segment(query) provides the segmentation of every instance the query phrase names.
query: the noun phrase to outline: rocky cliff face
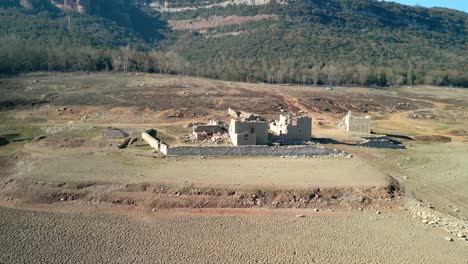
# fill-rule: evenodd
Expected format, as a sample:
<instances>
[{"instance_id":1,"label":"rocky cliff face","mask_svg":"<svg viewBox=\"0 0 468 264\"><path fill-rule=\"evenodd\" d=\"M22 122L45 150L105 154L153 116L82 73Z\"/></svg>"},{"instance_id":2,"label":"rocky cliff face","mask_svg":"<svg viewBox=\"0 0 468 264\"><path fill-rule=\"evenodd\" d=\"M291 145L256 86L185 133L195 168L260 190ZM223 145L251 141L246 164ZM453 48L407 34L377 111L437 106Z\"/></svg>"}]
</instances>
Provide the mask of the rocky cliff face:
<instances>
[{"instance_id":1,"label":"rocky cliff face","mask_svg":"<svg viewBox=\"0 0 468 264\"><path fill-rule=\"evenodd\" d=\"M70 11L74 10L78 12L83 14L88 12L90 7L90 0L50 0L53 5L60 9L64 11Z\"/></svg>"},{"instance_id":2,"label":"rocky cliff face","mask_svg":"<svg viewBox=\"0 0 468 264\"><path fill-rule=\"evenodd\" d=\"M76 11L83 14L88 13L90 9L91 1L92 0L43 0L45 4L45 2L50 5L54 6L63 11ZM33 9L36 7L33 1L29 0L19 0L20 5L24 8L27 9Z\"/></svg>"},{"instance_id":3,"label":"rocky cliff face","mask_svg":"<svg viewBox=\"0 0 468 264\"><path fill-rule=\"evenodd\" d=\"M28 9L32 9L33 7L33 6L29 0L20 0L20 4L23 8Z\"/></svg>"}]
</instances>

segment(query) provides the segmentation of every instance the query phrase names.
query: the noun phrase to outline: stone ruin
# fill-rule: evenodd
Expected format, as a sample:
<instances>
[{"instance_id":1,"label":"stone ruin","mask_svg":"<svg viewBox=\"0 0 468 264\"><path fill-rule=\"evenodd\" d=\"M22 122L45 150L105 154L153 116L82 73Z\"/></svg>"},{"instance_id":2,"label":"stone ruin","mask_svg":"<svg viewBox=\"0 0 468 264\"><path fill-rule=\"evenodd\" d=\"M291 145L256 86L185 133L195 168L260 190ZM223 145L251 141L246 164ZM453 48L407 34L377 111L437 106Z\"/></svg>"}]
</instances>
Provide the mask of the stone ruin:
<instances>
[{"instance_id":1,"label":"stone ruin","mask_svg":"<svg viewBox=\"0 0 468 264\"><path fill-rule=\"evenodd\" d=\"M167 156L284 156L317 156L321 155L328 156L335 155L342 156L346 153L330 149L317 147L312 145L292 146L279 146L257 145L233 146L179 146L171 147L167 144L157 137L156 131L152 130L143 131L141 136L153 149Z\"/></svg>"},{"instance_id":2,"label":"stone ruin","mask_svg":"<svg viewBox=\"0 0 468 264\"><path fill-rule=\"evenodd\" d=\"M215 143L219 144L225 142L229 140L229 135L228 137L226 126L224 122L220 120L211 120L206 124L200 124L193 126L193 131L189 137L192 142L210 140Z\"/></svg>"},{"instance_id":3,"label":"stone ruin","mask_svg":"<svg viewBox=\"0 0 468 264\"><path fill-rule=\"evenodd\" d=\"M107 140L124 139L121 143L117 145L117 148L121 149L133 144L139 139L141 139L141 130L129 129L126 132L122 129L113 127L109 127L107 128L102 130L101 133L101 139L103 140Z\"/></svg>"},{"instance_id":4,"label":"stone ruin","mask_svg":"<svg viewBox=\"0 0 468 264\"><path fill-rule=\"evenodd\" d=\"M250 120L239 120L231 119L229 130L231 141L234 146L249 145L268 145L268 121Z\"/></svg>"},{"instance_id":5,"label":"stone ruin","mask_svg":"<svg viewBox=\"0 0 468 264\"><path fill-rule=\"evenodd\" d=\"M311 140L312 130L312 119L307 116L297 116L295 124L293 122L292 116L289 114L281 114L279 120L276 120L270 124L269 128L279 141L285 141L291 143L299 143L306 142Z\"/></svg>"},{"instance_id":6,"label":"stone ruin","mask_svg":"<svg viewBox=\"0 0 468 264\"><path fill-rule=\"evenodd\" d=\"M353 116L350 110L348 113L341 121L338 125L338 128L344 129L347 132L359 133L366 134L370 134L370 130L371 118L370 116Z\"/></svg>"},{"instance_id":7,"label":"stone ruin","mask_svg":"<svg viewBox=\"0 0 468 264\"><path fill-rule=\"evenodd\" d=\"M280 119L270 123L266 121L266 119L258 115L240 111L240 113L229 108L228 114L238 119L231 119L229 130L231 141L234 146L249 145L267 145L275 140L284 143L296 144L297 143L301 144L310 140L312 131L312 118L305 116L298 116L294 125L290 114L281 114ZM269 130L273 133L269 136Z\"/></svg>"}]
</instances>

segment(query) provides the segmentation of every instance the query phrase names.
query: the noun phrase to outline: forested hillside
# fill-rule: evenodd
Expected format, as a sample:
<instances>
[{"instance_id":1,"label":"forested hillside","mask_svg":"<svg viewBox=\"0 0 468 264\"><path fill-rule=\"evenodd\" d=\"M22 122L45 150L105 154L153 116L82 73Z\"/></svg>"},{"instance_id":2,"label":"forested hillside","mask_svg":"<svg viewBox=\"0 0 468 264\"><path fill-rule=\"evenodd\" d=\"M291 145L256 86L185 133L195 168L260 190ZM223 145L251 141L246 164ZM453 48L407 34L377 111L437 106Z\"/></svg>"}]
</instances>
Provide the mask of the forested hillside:
<instances>
[{"instance_id":1,"label":"forested hillside","mask_svg":"<svg viewBox=\"0 0 468 264\"><path fill-rule=\"evenodd\" d=\"M468 14L448 9L413 7L371 0L303 0L284 2L237 0L232 2L191 0L187 1L176 0L165 2L118 0L58 1L44 0L5 0L0 3L0 72L7 73L40 70L66 71L73 70L97 71L101 70L162 72L186 74L231 80L288 83L372 85L381 86L423 84L468 86Z\"/></svg>"}]
</instances>

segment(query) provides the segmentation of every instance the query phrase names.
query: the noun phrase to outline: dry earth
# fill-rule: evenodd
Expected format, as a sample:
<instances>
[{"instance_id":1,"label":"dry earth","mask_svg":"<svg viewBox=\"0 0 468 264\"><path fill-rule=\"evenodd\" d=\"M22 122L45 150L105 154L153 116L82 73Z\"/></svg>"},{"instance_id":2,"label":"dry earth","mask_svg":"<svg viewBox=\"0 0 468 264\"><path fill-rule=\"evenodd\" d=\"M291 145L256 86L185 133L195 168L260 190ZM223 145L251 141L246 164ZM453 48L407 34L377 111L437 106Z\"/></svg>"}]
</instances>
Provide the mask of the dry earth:
<instances>
[{"instance_id":1,"label":"dry earth","mask_svg":"<svg viewBox=\"0 0 468 264\"><path fill-rule=\"evenodd\" d=\"M157 212L153 216L139 217L128 217L119 215L69 212L39 212L24 210L0 208L0 236L9 238L0 240L0 262L5 263L132 263L271 263L463 263L468 257L465 243L444 241L445 233L441 230L424 227L422 223L401 212L386 213L379 215L368 213L331 213L297 218L293 215L262 216L234 215L225 216L172 214L171 212Z\"/></svg>"},{"instance_id":2,"label":"dry earth","mask_svg":"<svg viewBox=\"0 0 468 264\"><path fill-rule=\"evenodd\" d=\"M364 161L358 158L350 159L324 158L297 159L291 158L226 158L222 159L212 158L157 158L136 156L131 153L125 153L108 151L104 152L85 152L81 150L51 149L29 146L23 150L29 152L28 158L23 158L23 163L18 167L20 171L18 177L39 181L56 182L92 182L141 183L145 182L204 187L231 187L242 186L242 188L293 188L336 187L352 187L369 186L382 187L388 184L387 176Z\"/></svg>"}]
</instances>

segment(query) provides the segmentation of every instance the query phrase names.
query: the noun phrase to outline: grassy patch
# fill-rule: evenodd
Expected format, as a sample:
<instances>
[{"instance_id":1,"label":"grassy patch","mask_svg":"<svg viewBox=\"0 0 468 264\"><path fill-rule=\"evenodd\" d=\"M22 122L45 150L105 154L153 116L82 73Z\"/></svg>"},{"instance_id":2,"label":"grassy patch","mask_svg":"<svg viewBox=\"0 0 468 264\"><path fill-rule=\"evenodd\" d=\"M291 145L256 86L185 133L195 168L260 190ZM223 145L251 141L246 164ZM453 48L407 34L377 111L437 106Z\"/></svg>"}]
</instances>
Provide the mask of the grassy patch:
<instances>
[{"instance_id":1,"label":"grassy patch","mask_svg":"<svg viewBox=\"0 0 468 264\"><path fill-rule=\"evenodd\" d=\"M149 151L154 149L149 145L135 145L135 149L136 147L138 150L147 151L145 150Z\"/></svg>"},{"instance_id":2,"label":"grassy patch","mask_svg":"<svg viewBox=\"0 0 468 264\"><path fill-rule=\"evenodd\" d=\"M2 125L16 122L16 119L12 117L9 116L8 113L4 112L0 112L0 125Z\"/></svg>"},{"instance_id":3,"label":"grassy patch","mask_svg":"<svg viewBox=\"0 0 468 264\"><path fill-rule=\"evenodd\" d=\"M450 126L446 125L440 125L442 126L438 126L434 129L437 131L442 131L450 129Z\"/></svg>"},{"instance_id":4,"label":"grassy patch","mask_svg":"<svg viewBox=\"0 0 468 264\"><path fill-rule=\"evenodd\" d=\"M33 138L40 135L44 134L44 133L40 128L36 126L20 125L0 125L0 135L1 135L6 138L11 142L28 142Z\"/></svg>"},{"instance_id":5,"label":"grassy patch","mask_svg":"<svg viewBox=\"0 0 468 264\"><path fill-rule=\"evenodd\" d=\"M158 134L157 136L164 142L170 145L176 143L177 139L173 136L175 131L176 130L172 129L173 127L166 127L162 128L157 128ZM161 129L163 130L160 130ZM172 130L172 133L171 131Z\"/></svg>"},{"instance_id":6,"label":"grassy patch","mask_svg":"<svg viewBox=\"0 0 468 264\"><path fill-rule=\"evenodd\" d=\"M22 121L25 123L43 123L47 122L47 119L42 118L38 117L27 117Z\"/></svg>"},{"instance_id":7,"label":"grassy patch","mask_svg":"<svg viewBox=\"0 0 468 264\"><path fill-rule=\"evenodd\" d=\"M39 135L44 134L38 127L34 126L12 125L6 125L2 124L0 127L0 136L6 138L10 143L6 145L0 147L0 156L8 156L12 154L21 149L24 144L30 142L34 137Z\"/></svg>"},{"instance_id":8,"label":"grassy patch","mask_svg":"<svg viewBox=\"0 0 468 264\"><path fill-rule=\"evenodd\" d=\"M82 127L56 126L49 126L42 129L44 130L49 137L54 138L91 138L98 137L101 130L95 127L88 126Z\"/></svg>"}]
</instances>

